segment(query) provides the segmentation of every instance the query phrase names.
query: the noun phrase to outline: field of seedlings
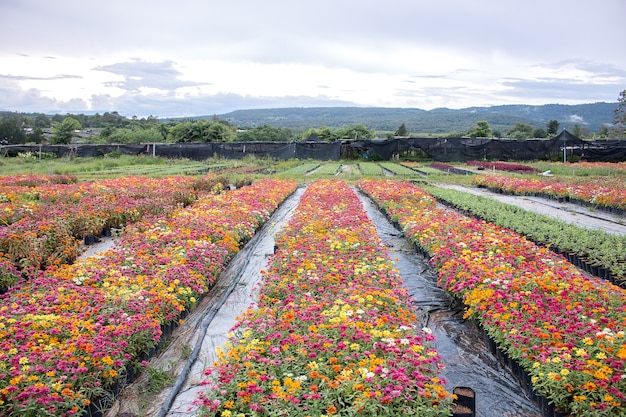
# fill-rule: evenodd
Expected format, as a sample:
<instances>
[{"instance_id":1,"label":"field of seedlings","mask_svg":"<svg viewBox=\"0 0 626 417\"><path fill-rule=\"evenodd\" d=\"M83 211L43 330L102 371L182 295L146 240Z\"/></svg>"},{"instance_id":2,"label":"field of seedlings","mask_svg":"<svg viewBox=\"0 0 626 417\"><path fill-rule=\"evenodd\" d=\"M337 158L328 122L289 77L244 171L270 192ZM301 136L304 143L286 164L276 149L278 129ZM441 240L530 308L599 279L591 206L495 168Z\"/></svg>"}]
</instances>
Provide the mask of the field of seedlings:
<instances>
[{"instance_id":1,"label":"field of seedlings","mask_svg":"<svg viewBox=\"0 0 626 417\"><path fill-rule=\"evenodd\" d=\"M524 163L473 161L464 165L386 161L209 160L204 162L140 159L70 161L1 160L0 199L0 416L361 416L480 416L487 417L626 416L626 163ZM273 242L271 254L260 248L258 238ZM203 347L204 331L214 339ZM202 368L189 377L191 367ZM285 207L279 218L272 214Z\"/></svg>"}]
</instances>

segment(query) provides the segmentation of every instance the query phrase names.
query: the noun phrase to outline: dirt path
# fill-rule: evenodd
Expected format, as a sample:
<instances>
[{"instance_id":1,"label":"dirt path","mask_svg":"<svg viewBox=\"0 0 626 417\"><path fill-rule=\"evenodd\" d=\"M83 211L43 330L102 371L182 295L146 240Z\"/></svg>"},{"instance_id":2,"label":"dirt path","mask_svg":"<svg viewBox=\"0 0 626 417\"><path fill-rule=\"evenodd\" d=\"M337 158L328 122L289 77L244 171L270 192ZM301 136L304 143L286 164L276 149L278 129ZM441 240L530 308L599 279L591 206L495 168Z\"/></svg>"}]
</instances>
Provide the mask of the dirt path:
<instances>
[{"instance_id":1,"label":"dirt path","mask_svg":"<svg viewBox=\"0 0 626 417\"><path fill-rule=\"evenodd\" d=\"M615 234L626 235L626 218L608 213L599 210L595 210L572 203L561 203L543 198L537 197L505 195L494 193L482 188L473 188L455 185L445 184L434 184L440 187L454 189L485 197L491 198L509 204L514 205L533 212L553 217L564 222L591 229L596 229Z\"/></svg>"}]
</instances>

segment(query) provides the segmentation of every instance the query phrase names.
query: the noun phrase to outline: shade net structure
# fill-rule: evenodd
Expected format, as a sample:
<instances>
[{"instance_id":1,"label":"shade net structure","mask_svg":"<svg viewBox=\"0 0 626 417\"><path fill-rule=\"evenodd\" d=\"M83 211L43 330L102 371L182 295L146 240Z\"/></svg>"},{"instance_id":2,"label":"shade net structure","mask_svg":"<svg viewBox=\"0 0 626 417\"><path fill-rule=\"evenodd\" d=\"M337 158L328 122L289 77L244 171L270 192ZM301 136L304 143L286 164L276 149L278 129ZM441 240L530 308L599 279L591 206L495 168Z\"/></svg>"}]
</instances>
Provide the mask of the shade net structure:
<instances>
[{"instance_id":1,"label":"shade net structure","mask_svg":"<svg viewBox=\"0 0 626 417\"><path fill-rule=\"evenodd\" d=\"M341 154L346 157L369 157L385 160L411 152L421 152L430 159L443 162L462 162L472 160L524 160L559 159L564 155L569 157L574 155L589 161L621 161L626 160L626 140L615 139L611 140L585 141L565 131L552 139L504 139L482 138L398 138L382 140L365 140L345 142Z\"/></svg>"},{"instance_id":2,"label":"shade net structure","mask_svg":"<svg viewBox=\"0 0 626 417\"><path fill-rule=\"evenodd\" d=\"M238 143L209 143L137 144L93 145L84 144L76 145L6 145L0 147L0 156L13 157L29 152L35 155L42 153L53 154L58 157L96 157L114 153L129 155L147 155L170 158L186 158L194 160L204 160L215 156L232 159L240 159L251 155L259 157L271 157L277 159L287 159L296 158L301 159L340 160L340 142L304 142L300 143L268 142L242 142Z\"/></svg>"},{"instance_id":3,"label":"shade net structure","mask_svg":"<svg viewBox=\"0 0 626 417\"><path fill-rule=\"evenodd\" d=\"M565 157L575 156L588 161L609 161L613 162L626 160L626 139L616 139L589 141L583 140L564 130L560 135L550 139L505 139L483 138L396 138L380 140L355 140L328 142L318 141L288 142L176 143L136 144L102 144L50 145L8 145L0 146L0 155L10 157L29 152L33 154L44 153L53 154L59 157L92 157L103 156L114 152L129 155L148 155L171 158L186 158L194 160L204 160L214 156L232 159L241 159L247 156L270 157L283 160L293 158L323 160L356 159L372 159L386 160L405 155L412 152L419 152L433 160L443 162L463 162L473 160L561 160Z\"/></svg>"}]
</instances>

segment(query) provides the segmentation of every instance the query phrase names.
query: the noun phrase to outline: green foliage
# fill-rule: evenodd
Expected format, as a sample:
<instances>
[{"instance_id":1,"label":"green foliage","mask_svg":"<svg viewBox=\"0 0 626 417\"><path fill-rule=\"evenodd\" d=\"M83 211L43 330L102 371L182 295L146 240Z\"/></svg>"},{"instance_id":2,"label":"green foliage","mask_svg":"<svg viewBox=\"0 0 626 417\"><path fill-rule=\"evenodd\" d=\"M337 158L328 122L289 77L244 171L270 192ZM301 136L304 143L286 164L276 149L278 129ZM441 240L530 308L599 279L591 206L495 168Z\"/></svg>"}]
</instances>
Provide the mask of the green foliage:
<instances>
[{"instance_id":1,"label":"green foliage","mask_svg":"<svg viewBox=\"0 0 626 417\"><path fill-rule=\"evenodd\" d=\"M317 136L320 140L328 142L334 141L338 138L331 128L326 126L323 126L319 128L311 128L304 132L301 136L302 139L306 139L313 135Z\"/></svg>"},{"instance_id":2,"label":"green foliage","mask_svg":"<svg viewBox=\"0 0 626 417\"><path fill-rule=\"evenodd\" d=\"M361 172L365 176L372 177L383 176L384 174L382 167L378 163L374 162L361 162L357 164L357 165Z\"/></svg>"},{"instance_id":3,"label":"green foliage","mask_svg":"<svg viewBox=\"0 0 626 417\"><path fill-rule=\"evenodd\" d=\"M547 127L547 135L548 137L552 137L558 135L559 129L559 122L553 119L548 122Z\"/></svg>"},{"instance_id":4,"label":"green foliage","mask_svg":"<svg viewBox=\"0 0 626 417\"><path fill-rule=\"evenodd\" d=\"M616 273L622 269L623 249L626 245L626 236L621 236L598 230L591 230L566 223L548 216L528 211L513 205L502 203L486 197L477 196L466 192L437 187L425 186L425 190L437 198L447 201L462 210L468 211L477 216L496 225L513 230L541 244L550 244L564 250L574 252L589 259Z\"/></svg>"},{"instance_id":5,"label":"green foliage","mask_svg":"<svg viewBox=\"0 0 626 417\"><path fill-rule=\"evenodd\" d=\"M238 126L258 126L267 124L278 127L286 127L300 132L316 126L327 126L334 129L347 125L356 124L365 125L377 131L394 132L403 122L409 131L444 137L458 137L462 135L454 132L466 132L474 127L478 121L486 120L493 130L505 132L518 122L538 126L545 126L546 120L558 120L562 128L570 129L574 124L571 120L571 115L576 114L583 118L591 129L596 131L604 124L611 124L616 103L590 103L592 104L570 105L552 104L539 106L527 105L509 105L455 109L440 108L427 111L419 109L401 108L336 107L292 108L237 110L220 116L222 120Z\"/></svg>"},{"instance_id":6,"label":"green foliage","mask_svg":"<svg viewBox=\"0 0 626 417\"><path fill-rule=\"evenodd\" d=\"M532 138L533 136L534 127L528 124L524 123L515 123L513 127L507 131L507 137L515 139L523 139Z\"/></svg>"},{"instance_id":7,"label":"green foliage","mask_svg":"<svg viewBox=\"0 0 626 417\"><path fill-rule=\"evenodd\" d=\"M605 139L609 137L610 133L608 126L605 125L604 124L598 132L596 138L601 139Z\"/></svg>"},{"instance_id":8,"label":"green foliage","mask_svg":"<svg viewBox=\"0 0 626 417\"><path fill-rule=\"evenodd\" d=\"M35 143L41 143L45 142L45 137L43 131L40 127L35 127L31 132L26 135L26 142Z\"/></svg>"},{"instance_id":9,"label":"green foliage","mask_svg":"<svg viewBox=\"0 0 626 417\"><path fill-rule=\"evenodd\" d=\"M143 395L155 395L167 387L172 385L175 381L173 364L170 364L169 369L161 369L150 367L146 367L146 377L142 384L142 389L141 391Z\"/></svg>"},{"instance_id":10,"label":"green foliage","mask_svg":"<svg viewBox=\"0 0 626 417\"><path fill-rule=\"evenodd\" d=\"M491 129L488 122L486 121L478 121L476 127L468 132L468 136L473 138L480 137L485 137L483 138L491 137L492 133Z\"/></svg>"},{"instance_id":11,"label":"green foliage","mask_svg":"<svg viewBox=\"0 0 626 417\"><path fill-rule=\"evenodd\" d=\"M176 124L169 129L169 136L176 142L223 142L232 141L236 133L234 128L227 124L217 121L198 120L196 121L186 121Z\"/></svg>"},{"instance_id":12,"label":"green foliage","mask_svg":"<svg viewBox=\"0 0 626 417\"><path fill-rule=\"evenodd\" d=\"M393 173L394 175L410 177L419 177L423 176L416 171L408 167L395 162L389 161L381 161L379 164L385 169Z\"/></svg>"},{"instance_id":13,"label":"green foliage","mask_svg":"<svg viewBox=\"0 0 626 417\"><path fill-rule=\"evenodd\" d=\"M618 104L614 111L614 117L613 121L614 127L613 129L615 132L616 137L622 138L626 137L626 89L619 93Z\"/></svg>"},{"instance_id":14,"label":"green foliage","mask_svg":"<svg viewBox=\"0 0 626 417\"><path fill-rule=\"evenodd\" d=\"M287 142L291 140L293 136L292 131L287 128L276 127L267 125L261 126L237 132L235 139L235 141L242 142L254 141L269 142Z\"/></svg>"},{"instance_id":15,"label":"green foliage","mask_svg":"<svg viewBox=\"0 0 626 417\"><path fill-rule=\"evenodd\" d=\"M81 129L81 125L78 120L68 115L61 123L53 122L53 135L51 139L51 143L56 144L67 144L71 143L71 140L74 135L74 131Z\"/></svg>"},{"instance_id":16,"label":"green foliage","mask_svg":"<svg viewBox=\"0 0 626 417\"><path fill-rule=\"evenodd\" d=\"M408 132L409 133L404 123L402 123L395 132L394 135L397 136L408 136Z\"/></svg>"},{"instance_id":17,"label":"green foliage","mask_svg":"<svg viewBox=\"0 0 626 417\"><path fill-rule=\"evenodd\" d=\"M26 135L21 127L18 119L14 117L10 118L4 119L0 122L0 143L15 144L19 144L24 143L26 139Z\"/></svg>"},{"instance_id":18,"label":"green foliage","mask_svg":"<svg viewBox=\"0 0 626 417\"><path fill-rule=\"evenodd\" d=\"M351 125L336 129L335 134L338 139L372 139L376 137L374 131L370 131L366 126L362 125Z\"/></svg>"},{"instance_id":19,"label":"green foliage","mask_svg":"<svg viewBox=\"0 0 626 417\"><path fill-rule=\"evenodd\" d=\"M46 128L51 126L51 121L49 117L47 115L43 114L39 114L35 117L34 122L34 126L40 128Z\"/></svg>"},{"instance_id":20,"label":"green foliage","mask_svg":"<svg viewBox=\"0 0 626 417\"><path fill-rule=\"evenodd\" d=\"M100 141L106 143L153 143L162 141L162 135L158 128L154 127L145 128L137 127L136 128L106 129L106 133L104 132L100 134Z\"/></svg>"},{"instance_id":21,"label":"green foliage","mask_svg":"<svg viewBox=\"0 0 626 417\"><path fill-rule=\"evenodd\" d=\"M544 129L540 128L537 128L533 130L533 138L545 138L547 137L547 133Z\"/></svg>"},{"instance_id":22,"label":"green foliage","mask_svg":"<svg viewBox=\"0 0 626 417\"><path fill-rule=\"evenodd\" d=\"M279 176L284 177L292 178L302 176L320 167L320 162L316 161L299 161L298 164L283 171L278 173Z\"/></svg>"}]
</instances>

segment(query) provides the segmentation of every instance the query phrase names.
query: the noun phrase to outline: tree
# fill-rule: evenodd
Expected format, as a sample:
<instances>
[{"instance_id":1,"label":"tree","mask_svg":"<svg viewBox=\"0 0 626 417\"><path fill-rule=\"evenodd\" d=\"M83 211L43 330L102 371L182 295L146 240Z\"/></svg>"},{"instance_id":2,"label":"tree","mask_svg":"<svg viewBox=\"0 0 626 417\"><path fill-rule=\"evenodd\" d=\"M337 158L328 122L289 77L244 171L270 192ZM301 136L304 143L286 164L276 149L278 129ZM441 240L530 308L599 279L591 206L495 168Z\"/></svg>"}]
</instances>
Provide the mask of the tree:
<instances>
[{"instance_id":1,"label":"tree","mask_svg":"<svg viewBox=\"0 0 626 417\"><path fill-rule=\"evenodd\" d=\"M190 121L183 121L170 128L169 132L176 142L187 142L202 141L202 133L200 127L196 122Z\"/></svg>"},{"instance_id":2,"label":"tree","mask_svg":"<svg viewBox=\"0 0 626 417\"><path fill-rule=\"evenodd\" d=\"M476 127L468 132L468 136L473 138L482 137L491 137L492 133L491 129L488 122L486 121L478 121Z\"/></svg>"},{"instance_id":3,"label":"tree","mask_svg":"<svg viewBox=\"0 0 626 417\"><path fill-rule=\"evenodd\" d=\"M287 142L293 137L291 130L287 128L276 127L267 125L263 125L255 128L243 130L237 133L236 141L251 141L274 142Z\"/></svg>"},{"instance_id":4,"label":"tree","mask_svg":"<svg viewBox=\"0 0 626 417\"><path fill-rule=\"evenodd\" d=\"M540 128L537 128L533 130L533 137L536 138L545 138L547 137L547 133L544 129Z\"/></svg>"},{"instance_id":5,"label":"tree","mask_svg":"<svg viewBox=\"0 0 626 417\"><path fill-rule=\"evenodd\" d=\"M612 130L617 138L622 138L626 137L626 90L623 90L620 94L618 100L618 104L614 112L614 118L613 122L614 126Z\"/></svg>"},{"instance_id":6,"label":"tree","mask_svg":"<svg viewBox=\"0 0 626 417\"><path fill-rule=\"evenodd\" d=\"M158 129L154 127L140 128L142 127L134 127L132 128L127 128L115 129L111 135L106 138L108 143L157 143L161 141L162 136Z\"/></svg>"},{"instance_id":7,"label":"tree","mask_svg":"<svg viewBox=\"0 0 626 417\"><path fill-rule=\"evenodd\" d=\"M304 132L301 136L302 139L305 139L309 137L314 133L320 140L324 141L329 142L333 141L337 139L336 132L335 134L330 127L325 126L316 129L312 128Z\"/></svg>"},{"instance_id":8,"label":"tree","mask_svg":"<svg viewBox=\"0 0 626 417\"><path fill-rule=\"evenodd\" d=\"M590 137L592 134L591 130L586 126L582 126L582 127L577 124L572 128L572 129L571 133L575 136L582 139Z\"/></svg>"},{"instance_id":9,"label":"tree","mask_svg":"<svg viewBox=\"0 0 626 417\"><path fill-rule=\"evenodd\" d=\"M598 132L598 137L604 139L608 138L609 136L609 129L606 125L602 125Z\"/></svg>"},{"instance_id":10,"label":"tree","mask_svg":"<svg viewBox=\"0 0 626 417\"><path fill-rule=\"evenodd\" d=\"M54 144L67 144L71 143L71 140L74 135L74 130L81 130L81 125L79 121L72 117L68 115L61 123L57 122L53 122L53 135L50 141Z\"/></svg>"},{"instance_id":11,"label":"tree","mask_svg":"<svg viewBox=\"0 0 626 417\"><path fill-rule=\"evenodd\" d=\"M27 141L37 143L42 143L45 141L45 137L43 131L40 127L37 127L33 129L31 133L27 135Z\"/></svg>"},{"instance_id":12,"label":"tree","mask_svg":"<svg viewBox=\"0 0 626 417\"><path fill-rule=\"evenodd\" d=\"M524 139L532 137L534 132L535 128L528 124L519 122L514 124L514 125L507 133L507 137L515 139Z\"/></svg>"},{"instance_id":13,"label":"tree","mask_svg":"<svg viewBox=\"0 0 626 417\"><path fill-rule=\"evenodd\" d=\"M15 144L20 144L25 142L26 136L18 120L12 117L13 118L3 119L0 123L0 143Z\"/></svg>"},{"instance_id":14,"label":"tree","mask_svg":"<svg viewBox=\"0 0 626 417\"><path fill-rule=\"evenodd\" d=\"M168 126L164 124L159 124L158 126L158 130L161 135L163 139L163 142L167 142L167 139L169 132Z\"/></svg>"},{"instance_id":15,"label":"tree","mask_svg":"<svg viewBox=\"0 0 626 417\"><path fill-rule=\"evenodd\" d=\"M210 122L208 126L206 126L203 132L203 137L205 142L227 142L232 140L235 134L232 128L220 122Z\"/></svg>"},{"instance_id":16,"label":"tree","mask_svg":"<svg viewBox=\"0 0 626 417\"><path fill-rule=\"evenodd\" d=\"M408 131L404 123L403 122L395 132L395 136L399 136L403 137L404 136L408 136Z\"/></svg>"},{"instance_id":17,"label":"tree","mask_svg":"<svg viewBox=\"0 0 626 417\"><path fill-rule=\"evenodd\" d=\"M547 125L547 135L548 137L552 137L558 135L559 126L559 122L556 120L550 120Z\"/></svg>"},{"instance_id":18,"label":"tree","mask_svg":"<svg viewBox=\"0 0 626 417\"><path fill-rule=\"evenodd\" d=\"M218 122L202 120L196 121L184 121L172 126L169 130L169 136L177 142L224 142L231 141L235 135L234 129L230 126L222 122Z\"/></svg>"},{"instance_id":19,"label":"tree","mask_svg":"<svg viewBox=\"0 0 626 417\"><path fill-rule=\"evenodd\" d=\"M43 114L38 114L35 119L34 124L35 127L42 128L46 128L50 126L51 124L50 118L47 115Z\"/></svg>"},{"instance_id":20,"label":"tree","mask_svg":"<svg viewBox=\"0 0 626 417\"><path fill-rule=\"evenodd\" d=\"M366 126L362 125L352 125L350 126L343 127L336 129L335 134L338 139L373 139L375 136L374 132L369 130Z\"/></svg>"}]
</instances>

